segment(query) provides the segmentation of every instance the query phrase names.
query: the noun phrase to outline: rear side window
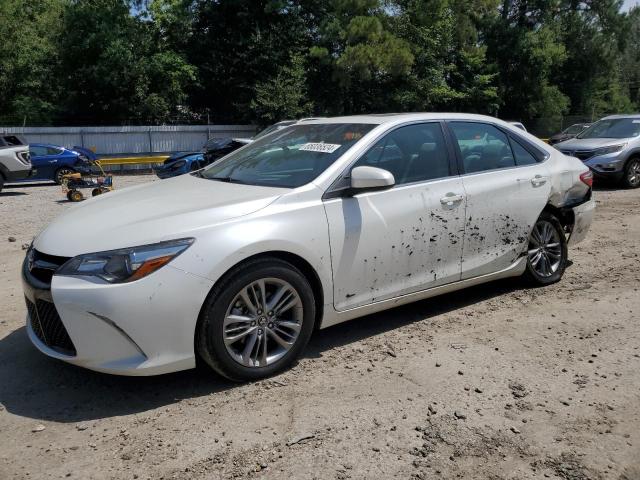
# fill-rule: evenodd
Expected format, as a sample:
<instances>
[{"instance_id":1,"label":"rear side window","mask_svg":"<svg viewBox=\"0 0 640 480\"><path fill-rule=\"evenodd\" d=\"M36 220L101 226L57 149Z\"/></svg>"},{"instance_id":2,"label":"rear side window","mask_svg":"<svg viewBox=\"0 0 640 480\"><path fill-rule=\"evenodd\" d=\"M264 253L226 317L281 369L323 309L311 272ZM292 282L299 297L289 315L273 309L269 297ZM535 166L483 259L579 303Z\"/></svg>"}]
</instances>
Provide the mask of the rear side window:
<instances>
[{"instance_id":1,"label":"rear side window","mask_svg":"<svg viewBox=\"0 0 640 480\"><path fill-rule=\"evenodd\" d=\"M516 163L519 167L520 166L530 165L538 163L537 159L526 149L520 144L515 140L511 137L511 144Z\"/></svg>"},{"instance_id":2,"label":"rear side window","mask_svg":"<svg viewBox=\"0 0 640 480\"><path fill-rule=\"evenodd\" d=\"M29 147L31 156L42 156L47 155L47 151L46 147L36 146L31 146Z\"/></svg>"},{"instance_id":3,"label":"rear side window","mask_svg":"<svg viewBox=\"0 0 640 480\"><path fill-rule=\"evenodd\" d=\"M359 159L353 167L362 166L371 166L385 169L393 174L397 185L442 178L450 175L450 165L443 133L439 122L426 123L410 125L393 130L376 143L364 156Z\"/></svg>"},{"instance_id":4,"label":"rear side window","mask_svg":"<svg viewBox=\"0 0 640 480\"><path fill-rule=\"evenodd\" d=\"M15 135L6 135L0 138L0 146L14 146L23 145L24 141L19 137Z\"/></svg>"},{"instance_id":5,"label":"rear side window","mask_svg":"<svg viewBox=\"0 0 640 480\"><path fill-rule=\"evenodd\" d=\"M514 167L516 163L508 138L502 131L492 125L476 122L450 122L449 126L455 138L463 163L466 174L504 168Z\"/></svg>"}]
</instances>

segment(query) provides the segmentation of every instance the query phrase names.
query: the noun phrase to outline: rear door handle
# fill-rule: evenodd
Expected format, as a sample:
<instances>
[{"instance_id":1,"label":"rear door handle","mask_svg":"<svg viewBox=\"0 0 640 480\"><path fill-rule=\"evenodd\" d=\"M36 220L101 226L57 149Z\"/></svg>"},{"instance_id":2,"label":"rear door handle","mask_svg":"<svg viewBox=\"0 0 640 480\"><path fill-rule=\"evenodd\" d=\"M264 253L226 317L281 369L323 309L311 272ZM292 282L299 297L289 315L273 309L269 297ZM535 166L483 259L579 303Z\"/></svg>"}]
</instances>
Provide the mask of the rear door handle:
<instances>
[{"instance_id":1,"label":"rear door handle","mask_svg":"<svg viewBox=\"0 0 640 480\"><path fill-rule=\"evenodd\" d=\"M535 177L531 179L531 183L534 187L538 187L544 185L547 181L547 179L546 178L539 175L536 175Z\"/></svg>"},{"instance_id":2,"label":"rear door handle","mask_svg":"<svg viewBox=\"0 0 640 480\"><path fill-rule=\"evenodd\" d=\"M459 194L456 194L452 192L450 192L440 199L441 204L448 206L452 206L457 203L461 202L464 198L464 196Z\"/></svg>"}]
</instances>

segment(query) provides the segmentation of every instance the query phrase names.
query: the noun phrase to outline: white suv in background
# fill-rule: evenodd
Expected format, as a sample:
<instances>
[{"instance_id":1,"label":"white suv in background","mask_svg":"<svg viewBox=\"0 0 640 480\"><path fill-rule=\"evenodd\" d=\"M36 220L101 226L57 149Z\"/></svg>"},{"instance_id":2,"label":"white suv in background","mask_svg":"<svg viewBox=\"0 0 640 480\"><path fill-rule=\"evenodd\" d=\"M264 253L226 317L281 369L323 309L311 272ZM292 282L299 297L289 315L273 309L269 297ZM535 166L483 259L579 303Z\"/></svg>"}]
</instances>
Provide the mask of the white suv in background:
<instances>
[{"instance_id":1,"label":"white suv in background","mask_svg":"<svg viewBox=\"0 0 640 480\"><path fill-rule=\"evenodd\" d=\"M0 192L6 182L21 180L29 177L33 174L28 145L19 137L15 135L0 135Z\"/></svg>"}]
</instances>

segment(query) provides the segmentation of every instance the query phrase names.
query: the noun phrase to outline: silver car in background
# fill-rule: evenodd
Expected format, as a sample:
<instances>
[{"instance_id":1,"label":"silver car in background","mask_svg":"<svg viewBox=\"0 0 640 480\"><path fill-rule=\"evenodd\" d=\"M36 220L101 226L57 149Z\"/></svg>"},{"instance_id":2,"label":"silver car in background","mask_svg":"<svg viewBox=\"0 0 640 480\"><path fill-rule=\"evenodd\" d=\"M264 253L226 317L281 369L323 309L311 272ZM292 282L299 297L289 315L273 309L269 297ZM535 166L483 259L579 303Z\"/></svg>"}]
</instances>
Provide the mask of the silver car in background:
<instances>
[{"instance_id":1,"label":"silver car in background","mask_svg":"<svg viewBox=\"0 0 640 480\"><path fill-rule=\"evenodd\" d=\"M575 157L583 161L597 177L611 179L628 188L640 188L640 114L632 115L613 115L604 118L595 123L572 139L555 144L556 148L566 155Z\"/></svg>"}]
</instances>

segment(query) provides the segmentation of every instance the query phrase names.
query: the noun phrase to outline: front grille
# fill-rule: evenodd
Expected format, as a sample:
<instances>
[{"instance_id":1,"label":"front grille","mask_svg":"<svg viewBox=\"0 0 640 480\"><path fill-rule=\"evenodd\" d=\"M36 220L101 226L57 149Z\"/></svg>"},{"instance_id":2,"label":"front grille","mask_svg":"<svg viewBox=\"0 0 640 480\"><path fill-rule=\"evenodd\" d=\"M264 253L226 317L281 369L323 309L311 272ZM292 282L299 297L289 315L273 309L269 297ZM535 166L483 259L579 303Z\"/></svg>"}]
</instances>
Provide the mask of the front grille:
<instances>
[{"instance_id":1,"label":"front grille","mask_svg":"<svg viewBox=\"0 0 640 480\"><path fill-rule=\"evenodd\" d=\"M583 161L593 157L596 152L595 150L585 150L577 151L561 150L565 155L572 156L578 158Z\"/></svg>"},{"instance_id":2,"label":"front grille","mask_svg":"<svg viewBox=\"0 0 640 480\"><path fill-rule=\"evenodd\" d=\"M69 260L69 258L45 254L34 249L28 254L31 255L29 266L30 273L37 279L46 284L50 284L52 277L57 269Z\"/></svg>"},{"instance_id":3,"label":"front grille","mask_svg":"<svg viewBox=\"0 0 640 480\"><path fill-rule=\"evenodd\" d=\"M67 332L53 303L42 300L37 300L35 304L25 297L32 329L35 334L45 345L66 355L75 356L76 350L74 345Z\"/></svg>"},{"instance_id":4,"label":"front grille","mask_svg":"<svg viewBox=\"0 0 640 480\"><path fill-rule=\"evenodd\" d=\"M581 160L586 160L594 156L595 152L596 151L576 151L573 155Z\"/></svg>"}]
</instances>

